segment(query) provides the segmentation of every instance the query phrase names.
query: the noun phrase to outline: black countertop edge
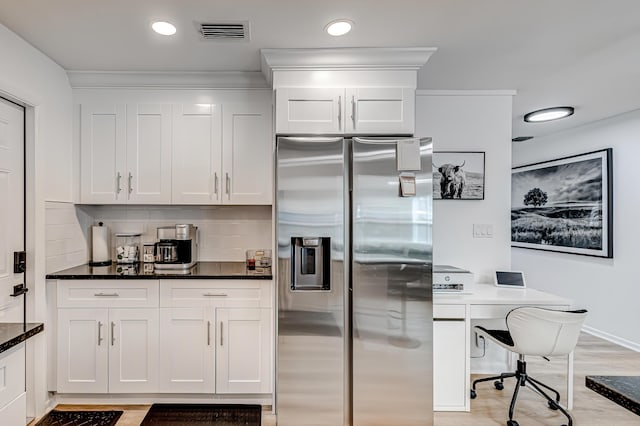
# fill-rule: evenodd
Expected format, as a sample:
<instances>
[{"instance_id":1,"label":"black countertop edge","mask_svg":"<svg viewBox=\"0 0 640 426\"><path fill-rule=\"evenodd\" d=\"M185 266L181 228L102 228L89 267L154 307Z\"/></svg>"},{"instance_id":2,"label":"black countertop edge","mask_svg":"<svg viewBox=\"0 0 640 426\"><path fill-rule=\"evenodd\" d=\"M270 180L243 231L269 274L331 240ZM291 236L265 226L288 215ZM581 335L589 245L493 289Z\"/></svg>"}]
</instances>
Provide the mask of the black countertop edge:
<instances>
[{"instance_id":1,"label":"black countertop edge","mask_svg":"<svg viewBox=\"0 0 640 426\"><path fill-rule=\"evenodd\" d=\"M586 387L603 396L621 406L640 416L640 376L586 376L585 381Z\"/></svg>"},{"instance_id":2,"label":"black countertop edge","mask_svg":"<svg viewBox=\"0 0 640 426\"><path fill-rule=\"evenodd\" d=\"M4 352L8 350L22 342L23 342L44 330L44 323L28 323L24 324L20 323L0 323L0 335L2 339L0 342L0 353Z\"/></svg>"},{"instance_id":3,"label":"black countertop edge","mask_svg":"<svg viewBox=\"0 0 640 426\"><path fill-rule=\"evenodd\" d=\"M113 264L108 266L94 267L85 264L46 275L46 279L77 280L89 280L124 279L128 280L135 279L151 279L156 280L163 279L239 279L262 280L273 280L272 268L257 268L253 270L247 270L245 262L210 262L199 262L193 267L186 271L166 270L159 272L153 269L153 264L145 264L141 263L128 265Z\"/></svg>"}]
</instances>

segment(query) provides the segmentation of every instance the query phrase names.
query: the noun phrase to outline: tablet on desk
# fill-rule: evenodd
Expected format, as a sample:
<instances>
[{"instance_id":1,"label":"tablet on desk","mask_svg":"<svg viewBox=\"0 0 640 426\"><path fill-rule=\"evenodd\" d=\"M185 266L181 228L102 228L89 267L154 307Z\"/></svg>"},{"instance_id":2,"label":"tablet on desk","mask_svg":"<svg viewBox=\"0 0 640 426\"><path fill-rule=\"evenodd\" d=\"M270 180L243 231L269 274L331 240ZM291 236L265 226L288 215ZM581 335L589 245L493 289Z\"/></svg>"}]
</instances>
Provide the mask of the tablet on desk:
<instances>
[{"instance_id":1,"label":"tablet on desk","mask_svg":"<svg viewBox=\"0 0 640 426\"><path fill-rule=\"evenodd\" d=\"M510 288L525 288L526 286L523 272L517 271L495 271L495 285L499 287Z\"/></svg>"}]
</instances>

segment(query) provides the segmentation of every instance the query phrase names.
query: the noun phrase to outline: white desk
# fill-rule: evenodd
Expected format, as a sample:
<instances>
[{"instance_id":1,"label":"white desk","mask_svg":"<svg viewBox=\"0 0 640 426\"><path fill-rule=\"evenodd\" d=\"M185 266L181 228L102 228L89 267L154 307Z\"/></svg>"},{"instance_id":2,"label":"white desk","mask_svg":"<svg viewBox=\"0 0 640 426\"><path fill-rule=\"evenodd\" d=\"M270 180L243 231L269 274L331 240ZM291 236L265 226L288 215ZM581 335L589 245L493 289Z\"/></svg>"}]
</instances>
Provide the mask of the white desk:
<instances>
[{"instance_id":1,"label":"white desk","mask_svg":"<svg viewBox=\"0 0 640 426\"><path fill-rule=\"evenodd\" d=\"M555 309L570 309L571 300L533 289L510 289L500 288L490 284L476 284L472 294L457 294L435 293L433 299L434 335L433 339L434 357L434 411L470 411L470 352L471 320L482 319L504 319L510 310L519 306L537 306ZM573 403L573 353L568 356L567 367L567 407L571 410Z\"/></svg>"}]
</instances>

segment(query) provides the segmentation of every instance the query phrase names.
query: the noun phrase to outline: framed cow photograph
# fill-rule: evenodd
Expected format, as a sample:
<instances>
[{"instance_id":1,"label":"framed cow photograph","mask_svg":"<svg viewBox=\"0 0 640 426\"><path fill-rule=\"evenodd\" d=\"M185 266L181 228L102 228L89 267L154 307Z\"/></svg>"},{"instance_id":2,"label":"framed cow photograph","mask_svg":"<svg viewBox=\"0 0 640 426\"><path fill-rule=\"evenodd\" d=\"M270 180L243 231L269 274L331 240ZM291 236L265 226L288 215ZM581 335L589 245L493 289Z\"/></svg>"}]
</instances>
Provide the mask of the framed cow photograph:
<instances>
[{"instance_id":1,"label":"framed cow photograph","mask_svg":"<svg viewBox=\"0 0 640 426\"><path fill-rule=\"evenodd\" d=\"M433 198L438 199L461 200L484 200L485 173L485 152L463 152L439 151L433 153Z\"/></svg>"},{"instance_id":2,"label":"framed cow photograph","mask_svg":"<svg viewBox=\"0 0 640 426\"><path fill-rule=\"evenodd\" d=\"M511 246L515 247L593 256L609 258L613 258L613 241L612 148L512 168L511 223Z\"/></svg>"}]
</instances>

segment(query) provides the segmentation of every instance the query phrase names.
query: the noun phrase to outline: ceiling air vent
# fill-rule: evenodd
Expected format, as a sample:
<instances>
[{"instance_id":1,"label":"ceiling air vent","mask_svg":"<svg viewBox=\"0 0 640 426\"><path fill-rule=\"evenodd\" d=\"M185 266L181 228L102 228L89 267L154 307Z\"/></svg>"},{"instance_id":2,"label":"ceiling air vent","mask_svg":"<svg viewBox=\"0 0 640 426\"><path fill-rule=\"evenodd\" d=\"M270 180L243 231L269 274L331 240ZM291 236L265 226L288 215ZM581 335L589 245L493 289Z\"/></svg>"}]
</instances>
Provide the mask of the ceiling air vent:
<instances>
[{"instance_id":1,"label":"ceiling air vent","mask_svg":"<svg viewBox=\"0 0 640 426\"><path fill-rule=\"evenodd\" d=\"M200 23L200 31L204 39L209 40L232 40L245 41L249 39L249 22L237 22L215 23Z\"/></svg>"}]
</instances>

